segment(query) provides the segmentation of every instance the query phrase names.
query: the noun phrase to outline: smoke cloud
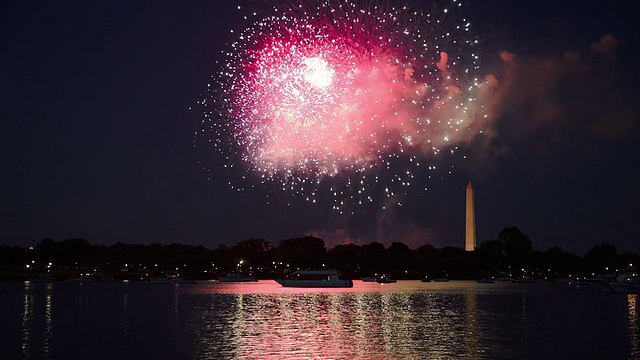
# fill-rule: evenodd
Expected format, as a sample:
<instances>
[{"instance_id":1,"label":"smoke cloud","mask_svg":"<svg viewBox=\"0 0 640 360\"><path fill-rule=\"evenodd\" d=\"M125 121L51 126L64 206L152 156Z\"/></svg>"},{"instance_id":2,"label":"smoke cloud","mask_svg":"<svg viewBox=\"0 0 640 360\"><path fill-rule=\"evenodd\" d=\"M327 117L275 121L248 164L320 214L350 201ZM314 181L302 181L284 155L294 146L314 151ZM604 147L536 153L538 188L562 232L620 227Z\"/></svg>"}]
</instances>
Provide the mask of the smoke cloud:
<instances>
[{"instance_id":1,"label":"smoke cloud","mask_svg":"<svg viewBox=\"0 0 640 360\"><path fill-rule=\"evenodd\" d=\"M597 43L593 43L588 50L568 50L561 54L552 56L516 55L505 52L500 54L505 67L502 83L498 85L500 89L494 93L495 115L501 117L501 124L510 131L502 136L526 137L536 132L562 142L566 137L584 136L612 140L623 138L636 128L639 111L637 103L633 98L635 91L630 91L625 83L615 52L619 41L615 36L609 34L602 37Z\"/></svg>"}]
</instances>

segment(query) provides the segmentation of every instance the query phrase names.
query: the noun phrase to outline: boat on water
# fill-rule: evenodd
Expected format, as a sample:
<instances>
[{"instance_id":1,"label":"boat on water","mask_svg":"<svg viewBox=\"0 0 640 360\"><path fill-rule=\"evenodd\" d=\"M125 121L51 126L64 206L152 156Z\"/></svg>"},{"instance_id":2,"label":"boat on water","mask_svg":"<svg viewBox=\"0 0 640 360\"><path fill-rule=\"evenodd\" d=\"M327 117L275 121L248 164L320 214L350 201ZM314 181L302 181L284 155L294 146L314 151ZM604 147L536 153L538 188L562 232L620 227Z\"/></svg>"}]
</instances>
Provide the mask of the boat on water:
<instances>
[{"instance_id":1,"label":"boat on water","mask_svg":"<svg viewBox=\"0 0 640 360\"><path fill-rule=\"evenodd\" d=\"M425 276L425 277L421 279L421 282L431 282L432 280L427 277L429 276Z\"/></svg>"},{"instance_id":2,"label":"boat on water","mask_svg":"<svg viewBox=\"0 0 640 360\"><path fill-rule=\"evenodd\" d=\"M376 282L376 278L374 277L364 277L360 279L362 282Z\"/></svg>"},{"instance_id":3,"label":"boat on water","mask_svg":"<svg viewBox=\"0 0 640 360\"><path fill-rule=\"evenodd\" d=\"M603 290L610 292L630 294L640 294L640 276L635 273L621 273L616 276L615 281L610 282L603 286Z\"/></svg>"},{"instance_id":4,"label":"boat on water","mask_svg":"<svg viewBox=\"0 0 640 360\"><path fill-rule=\"evenodd\" d=\"M480 279L475 279L476 283L485 284L492 284L496 281L490 278L482 278Z\"/></svg>"},{"instance_id":5,"label":"boat on water","mask_svg":"<svg viewBox=\"0 0 640 360\"><path fill-rule=\"evenodd\" d=\"M45 283L54 282L54 279L52 275L48 273L41 273L43 274L39 274L36 276L27 278L27 281L35 283Z\"/></svg>"},{"instance_id":6,"label":"boat on water","mask_svg":"<svg viewBox=\"0 0 640 360\"><path fill-rule=\"evenodd\" d=\"M385 276L383 276L377 279L376 280L377 283L383 284L396 283L396 281L395 279L391 279Z\"/></svg>"},{"instance_id":7,"label":"boat on water","mask_svg":"<svg viewBox=\"0 0 640 360\"><path fill-rule=\"evenodd\" d=\"M187 281L183 278L176 274L168 274L160 276L154 277L153 277L149 279L150 282L156 284L180 284L187 283Z\"/></svg>"},{"instance_id":8,"label":"boat on water","mask_svg":"<svg viewBox=\"0 0 640 360\"><path fill-rule=\"evenodd\" d=\"M229 273L224 276L220 276L219 278L219 282L255 282L259 281L255 278L257 277L249 276L244 276L240 274L236 273Z\"/></svg>"},{"instance_id":9,"label":"boat on water","mask_svg":"<svg viewBox=\"0 0 640 360\"><path fill-rule=\"evenodd\" d=\"M566 284L570 284L572 283L572 279L567 277L563 277L565 278L560 278L552 279L551 282L558 283Z\"/></svg>"},{"instance_id":10,"label":"boat on water","mask_svg":"<svg viewBox=\"0 0 640 360\"><path fill-rule=\"evenodd\" d=\"M334 270L299 270L301 271L296 271L290 274L288 278L274 280L283 287L298 287L321 288L330 288L353 287L353 281L351 280L340 279L338 272Z\"/></svg>"},{"instance_id":11,"label":"boat on water","mask_svg":"<svg viewBox=\"0 0 640 360\"><path fill-rule=\"evenodd\" d=\"M80 276L74 278L70 278L64 281L70 283L86 284L87 283L96 283L113 282L114 279L100 272L94 272L92 273L80 274Z\"/></svg>"},{"instance_id":12,"label":"boat on water","mask_svg":"<svg viewBox=\"0 0 640 360\"><path fill-rule=\"evenodd\" d=\"M83 284L91 283L95 282L91 279L87 277L79 276L81 277L70 278L65 280L66 283Z\"/></svg>"},{"instance_id":13,"label":"boat on water","mask_svg":"<svg viewBox=\"0 0 640 360\"><path fill-rule=\"evenodd\" d=\"M597 275L590 277L580 277L573 279L568 282L569 285L576 285L580 286L585 285L605 285L611 282L616 282L617 280L615 274L613 275Z\"/></svg>"}]
</instances>

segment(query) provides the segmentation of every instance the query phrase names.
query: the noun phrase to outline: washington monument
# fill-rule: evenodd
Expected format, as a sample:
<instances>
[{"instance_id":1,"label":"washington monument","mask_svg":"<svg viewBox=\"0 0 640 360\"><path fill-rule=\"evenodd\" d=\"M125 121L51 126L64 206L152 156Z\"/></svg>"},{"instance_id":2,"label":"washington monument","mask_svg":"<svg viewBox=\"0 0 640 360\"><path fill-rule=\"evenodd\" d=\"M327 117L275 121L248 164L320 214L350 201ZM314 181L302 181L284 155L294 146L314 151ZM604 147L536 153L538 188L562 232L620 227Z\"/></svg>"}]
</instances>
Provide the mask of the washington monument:
<instances>
[{"instance_id":1,"label":"washington monument","mask_svg":"<svg viewBox=\"0 0 640 360\"><path fill-rule=\"evenodd\" d=\"M474 198L472 185L470 180L466 190L466 225L465 248L466 251L474 251L476 247L476 230L475 219Z\"/></svg>"}]
</instances>

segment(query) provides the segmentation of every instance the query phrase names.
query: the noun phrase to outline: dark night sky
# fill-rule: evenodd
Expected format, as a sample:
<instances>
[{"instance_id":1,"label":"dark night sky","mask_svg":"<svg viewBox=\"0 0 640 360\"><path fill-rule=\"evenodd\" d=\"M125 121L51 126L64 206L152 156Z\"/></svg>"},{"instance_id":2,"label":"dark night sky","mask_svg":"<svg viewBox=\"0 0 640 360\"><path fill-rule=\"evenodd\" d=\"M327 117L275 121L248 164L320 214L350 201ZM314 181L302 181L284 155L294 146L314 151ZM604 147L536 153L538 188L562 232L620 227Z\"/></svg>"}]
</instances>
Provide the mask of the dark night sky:
<instances>
[{"instance_id":1,"label":"dark night sky","mask_svg":"<svg viewBox=\"0 0 640 360\"><path fill-rule=\"evenodd\" d=\"M235 4L219 1L125 1L5 2L0 9L0 119L0 244L34 245L46 236L58 240L81 237L94 244L173 242L213 247L256 236L273 242L310 233L323 237L329 246L348 238L359 243L403 241L413 248L425 243L463 247L465 187L472 179L476 195L478 242L495 239L502 228L515 225L531 238L535 249L543 250L555 245L579 254L602 242L614 243L620 251L640 252L640 192L637 185L640 172L640 153L637 61L639 53L637 21L626 1L516 1L490 0L467 5L475 33L482 41L483 69L506 76L499 52L506 51L516 55L508 89L500 103L491 136L463 147L468 157L443 179L427 180L409 192L402 208L366 212L353 216L340 216L320 206L298 201L288 205L284 194L267 205L263 188L238 192L227 187L228 179L218 163L206 163L212 173L205 172L199 162L210 158L203 147L192 147L198 114L188 110L202 96L230 37L229 30L240 16ZM601 38L609 33L619 40L614 48ZM264 6L262 2L241 1L249 6Z\"/></svg>"}]
</instances>

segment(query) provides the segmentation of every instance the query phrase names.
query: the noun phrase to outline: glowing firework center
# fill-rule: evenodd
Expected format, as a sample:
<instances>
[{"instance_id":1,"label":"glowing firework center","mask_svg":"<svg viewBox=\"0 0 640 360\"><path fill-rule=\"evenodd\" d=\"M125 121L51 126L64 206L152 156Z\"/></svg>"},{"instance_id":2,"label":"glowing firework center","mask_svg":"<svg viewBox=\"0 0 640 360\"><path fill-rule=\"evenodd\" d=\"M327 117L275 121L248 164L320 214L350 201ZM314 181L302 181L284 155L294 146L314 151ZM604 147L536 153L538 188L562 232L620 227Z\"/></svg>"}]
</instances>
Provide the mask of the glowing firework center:
<instances>
[{"instance_id":1,"label":"glowing firework center","mask_svg":"<svg viewBox=\"0 0 640 360\"><path fill-rule=\"evenodd\" d=\"M321 89L325 89L333 83L334 71L328 66L327 62L317 57L312 58L308 58L303 61L306 67L306 71L304 75L305 79L310 85Z\"/></svg>"}]
</instances>

